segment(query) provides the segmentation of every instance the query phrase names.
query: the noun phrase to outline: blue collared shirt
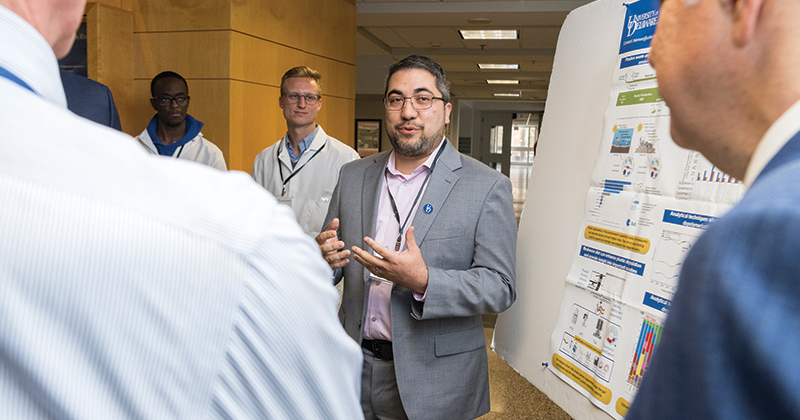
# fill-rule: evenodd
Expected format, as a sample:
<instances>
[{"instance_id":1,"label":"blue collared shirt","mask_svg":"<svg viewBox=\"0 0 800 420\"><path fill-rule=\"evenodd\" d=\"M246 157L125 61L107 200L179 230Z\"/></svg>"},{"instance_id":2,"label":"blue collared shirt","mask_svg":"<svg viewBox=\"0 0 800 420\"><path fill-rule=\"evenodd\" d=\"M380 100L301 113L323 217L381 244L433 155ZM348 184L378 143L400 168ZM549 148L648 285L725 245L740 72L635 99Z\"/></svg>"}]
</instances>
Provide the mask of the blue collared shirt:
<instances>
[{"instance_id":1,"label":"blue collared shirt","mask_svg":"<svg viewBox=\"0 0 800 420\"><path fill-rule=\"evenodd\" d=\"M304 153L310 146L319 129L319 126L317 126L314 131L307 136L298 144L300 151L299 155L295 155L294 151L293 146L288 136L288 132L285 138L285 145L287 149L289 156L293 166L297 163Z\"/></svg>"}]
</instances>

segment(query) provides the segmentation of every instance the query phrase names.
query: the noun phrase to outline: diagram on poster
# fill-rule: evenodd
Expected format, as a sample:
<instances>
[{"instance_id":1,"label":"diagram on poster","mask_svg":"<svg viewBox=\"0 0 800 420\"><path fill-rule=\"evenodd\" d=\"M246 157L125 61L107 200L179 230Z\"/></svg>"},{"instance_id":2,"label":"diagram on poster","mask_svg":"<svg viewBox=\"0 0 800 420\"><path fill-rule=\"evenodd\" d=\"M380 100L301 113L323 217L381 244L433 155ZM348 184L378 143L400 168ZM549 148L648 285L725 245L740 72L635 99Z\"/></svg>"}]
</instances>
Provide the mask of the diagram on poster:
<instances>
[{"instance_id":1,"label":"diagram on poster","mask_svg":"<svg viewBox=\"0 0 800 420\"><path fill-rule=\"evenodd\" d=\"M587 194L584 221L576 246L572 265L566 279L568 285L556 327L551 338L552 361L550 369L614 418L622 419L636 394L661 336L661 330L680 278L680 271L685 257L707 226L739 200L744 192L743 184L714 167L699 153L680 148L672 142L669 133L669 109L659 94L655 72L647 58L659 12L658 0L641 0L627 5L618 58L605 115L601 144Z\"/></svg>"}]
</instances>

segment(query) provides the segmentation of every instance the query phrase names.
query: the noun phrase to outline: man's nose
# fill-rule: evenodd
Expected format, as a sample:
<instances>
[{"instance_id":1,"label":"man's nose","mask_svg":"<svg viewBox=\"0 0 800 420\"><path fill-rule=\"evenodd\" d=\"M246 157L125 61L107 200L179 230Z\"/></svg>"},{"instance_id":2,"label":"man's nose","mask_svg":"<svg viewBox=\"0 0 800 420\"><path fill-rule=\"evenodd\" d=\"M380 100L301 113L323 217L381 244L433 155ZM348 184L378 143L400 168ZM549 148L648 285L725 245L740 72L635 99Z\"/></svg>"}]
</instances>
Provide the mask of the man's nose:
<instances>
[{"instance_id":1,"label":"man's nose","mask_svg":"<svg viewBox=\"0 0 800 420\"><path fill-rule=\"evenodd\" d=\"M418 115L418 111L414 107L412 103L412 99L406 98L400 110L401 116L405 120L414 118Z\"/></svg>"}]
</instances>

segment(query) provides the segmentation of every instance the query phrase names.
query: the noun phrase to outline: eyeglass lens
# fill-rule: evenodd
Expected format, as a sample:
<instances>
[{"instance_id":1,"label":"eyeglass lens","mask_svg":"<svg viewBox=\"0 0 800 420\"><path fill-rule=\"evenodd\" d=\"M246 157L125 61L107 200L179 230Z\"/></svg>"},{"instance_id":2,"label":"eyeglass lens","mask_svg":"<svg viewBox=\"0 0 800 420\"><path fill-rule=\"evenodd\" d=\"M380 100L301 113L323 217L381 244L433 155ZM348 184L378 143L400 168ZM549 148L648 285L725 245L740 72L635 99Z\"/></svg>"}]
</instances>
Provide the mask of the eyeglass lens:
<instances>
[{"instance_id":1,"label":"eyeglass lens","mask_svg":"<svg viewBox=\"0 0 800 420\"><path fill-rule=\"evenodd\" d=\"M184 96L176 96L175 97L169 96L160 96L157 98L161 106L167 106L171 105L172 101L176 101L178 105L185 105L189 98L188 96Z\"/></svg>"},{"instance_id":2,"label":"eyeglass lens","mask_svg":"<svg viewBox=\"0 0 800 420\"><path fill-rule=\"evenodd\" d=\"M413 107L417 110L425 110L431 108L434 99L441 99L428 95L417 94L411 97L403 97L399 95L391 95L386 98L384 102L387 109L394 110L399 110L403 108L406 100L410 100Z\"/></svg>"},{"instance_id":3,"label":"eyeglass lens","mask_svg":"<svg viewBox=\"0 0 800 420\"><path fill-rule=\"evenodd\" d=\"M298 102L302 97L308 105L312 105L316 104L320 97L319 95L312 94L308 94L302 95L296 92L286 93L285 95L287 99L288 99L290 103L294 103Z\"/></svg>"}]
</instances>

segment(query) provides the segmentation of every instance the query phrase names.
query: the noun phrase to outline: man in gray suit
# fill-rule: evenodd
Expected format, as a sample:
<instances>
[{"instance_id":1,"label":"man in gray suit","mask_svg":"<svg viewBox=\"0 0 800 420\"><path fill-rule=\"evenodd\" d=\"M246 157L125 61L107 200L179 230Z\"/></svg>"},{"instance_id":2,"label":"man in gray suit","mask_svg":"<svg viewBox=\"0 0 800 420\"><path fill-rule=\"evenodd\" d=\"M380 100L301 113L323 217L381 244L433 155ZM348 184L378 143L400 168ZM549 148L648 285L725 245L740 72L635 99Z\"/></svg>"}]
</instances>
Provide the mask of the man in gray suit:
<instances>
[{"instance_id":1,"label":"man in gray suit","mask_svg":"<svg viewBox=\"0 0 800 420\"><path fill-rule=\"evenodd\" d=\"M347 333L364 347L361 406L367 419L472 419L489 411L488 369L481 314L505 311L515 300L515 261L516 227L510 179L473 159L460 154L443 135L453 106L449 100L449 85L440 65L427 57L409 56L389 68L385 92L385 127L395 149L344 165L324 225L329 227L317 237L321 251L335 273L335 281L344 280L344 295L339 315Z\"/></svg>"}]
</instances>

